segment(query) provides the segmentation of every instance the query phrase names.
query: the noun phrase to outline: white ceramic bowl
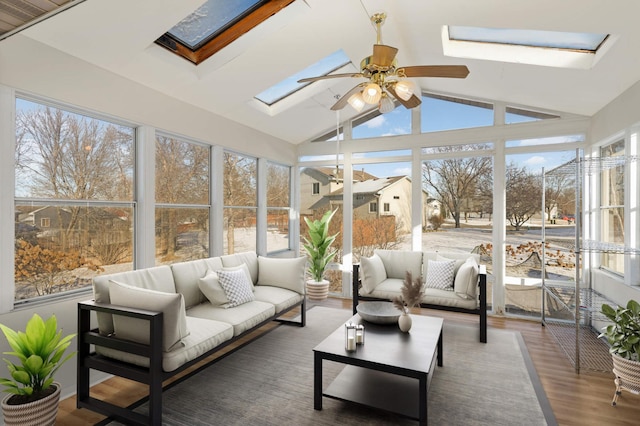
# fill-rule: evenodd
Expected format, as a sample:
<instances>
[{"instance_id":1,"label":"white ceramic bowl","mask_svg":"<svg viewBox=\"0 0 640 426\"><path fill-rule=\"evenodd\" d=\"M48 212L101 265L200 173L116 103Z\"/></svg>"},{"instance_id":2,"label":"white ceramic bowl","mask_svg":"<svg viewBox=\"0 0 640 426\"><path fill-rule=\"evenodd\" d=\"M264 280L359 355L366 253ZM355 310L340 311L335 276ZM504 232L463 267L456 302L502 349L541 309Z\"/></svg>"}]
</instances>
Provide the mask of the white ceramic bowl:
<instances>
[{"instance_id":1,"label":"white ceramic bowl","mask_svg":"<svg viewBox=\"0 0 640 426\"><path fill-rule=\"evenodd\" d=\"M377 302L361 302L357 305L356 309L359 315L366 321L377 324L396 324L401 313L401 311L394 307L391 302Z\"/></svg>"}]
</instances>

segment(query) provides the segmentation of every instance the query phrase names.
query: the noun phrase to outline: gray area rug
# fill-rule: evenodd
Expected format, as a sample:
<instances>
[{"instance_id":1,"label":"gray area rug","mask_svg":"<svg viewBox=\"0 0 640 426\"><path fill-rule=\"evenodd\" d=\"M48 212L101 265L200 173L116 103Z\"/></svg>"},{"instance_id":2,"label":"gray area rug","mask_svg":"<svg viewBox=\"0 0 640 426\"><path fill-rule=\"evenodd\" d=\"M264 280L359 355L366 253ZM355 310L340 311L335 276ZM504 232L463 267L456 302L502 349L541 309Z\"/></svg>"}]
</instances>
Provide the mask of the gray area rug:
<instances>
[{"instance_id":1,"label":"gray area rug","mask_svg":"<svg viewBox=\"0 0 640 426\"><path fill-rule=\"evenodd\" d=\"M313 347L350 317L350 311L316 306L307 312L307 326L303 328L282 325L224 358L163 392L163 424L170 425L388 425L416 425L415 421L384 412L323 397L323 411L313 410ZM478 343L477 327L454 325L444 322L444 366L437 368L428 392L428 420L430 425L556 425L555 420L519 333L493 329L488 330L488 344ZM324 362L324 389L343 368L341 364ZM137 410L144 412L144 405Z\"/></svg>"}]
</instances>

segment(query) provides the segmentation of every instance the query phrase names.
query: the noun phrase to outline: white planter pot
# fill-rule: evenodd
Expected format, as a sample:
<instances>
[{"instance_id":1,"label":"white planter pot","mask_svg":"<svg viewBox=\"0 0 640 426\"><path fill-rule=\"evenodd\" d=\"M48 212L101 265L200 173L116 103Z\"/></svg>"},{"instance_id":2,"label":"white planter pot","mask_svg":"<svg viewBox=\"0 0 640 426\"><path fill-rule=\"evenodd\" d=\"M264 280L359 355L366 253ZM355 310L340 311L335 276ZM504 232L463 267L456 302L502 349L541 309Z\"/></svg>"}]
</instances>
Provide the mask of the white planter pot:
<instances>
[{"instance_id":1,"label":"white planter pot","mask_svg":"<svg viewBox=\"0 0 640 426\"><path fill-rule=\"evenodd\" d=\"M640 394L640 362L630 360L623 358L616 354L612 354L613 368L613 372L616 377L615 381L616 389L612 403L613 406L615 406L619 395L621 394L622 390L627 390L636 395Z\"/></svg>"},{"instance_id":2,"label":"white planter pot","mask_svg":"<svg viewBox=\"0 0 640 426\"><path fill-rule=\"evenodd\" d=\"M53 385L56 389L54 393L42 399L25 404L13 405L6 403L13 395L7 395L2 401L2 407L5 425L10 426L54 426L58 410L61 387L56 381Z\"/></svg>"},{"instance_id":3,"label":"white planter pot","mask_svg":"<svg viewBox=\"0 0 640 426\"><path fill-rule=\"evenodd\" d=\"M312 280L306 281L306 290L308 299L313 300L323 300L328 297L329 287L330 282L327 280L323 280L319 282Z\"/></svg>"}]
</instances>

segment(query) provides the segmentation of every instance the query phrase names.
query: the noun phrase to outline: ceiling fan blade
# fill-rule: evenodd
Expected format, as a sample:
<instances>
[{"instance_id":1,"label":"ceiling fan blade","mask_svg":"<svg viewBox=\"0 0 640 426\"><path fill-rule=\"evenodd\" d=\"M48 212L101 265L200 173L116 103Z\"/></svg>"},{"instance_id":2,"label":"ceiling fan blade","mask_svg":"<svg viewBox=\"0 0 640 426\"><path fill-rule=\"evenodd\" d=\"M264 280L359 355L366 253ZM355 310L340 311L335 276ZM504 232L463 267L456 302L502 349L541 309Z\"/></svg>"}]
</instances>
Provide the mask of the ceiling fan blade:
<instances>
[{"instance_id":1,"label":"ceiling fan blade","mask_svg":"<svg viewBox=\"0 0 640 426\"><path fill-rule=\"evenodd\" d=\"M361 83L352 88L352 89L343 95L331 108L331 110L335 111L344 108L347 104L350 97L356 93L362 90L364 83Z\"/></svg>"},{"instance_id":2,"label":"ceiling fan blade","mask_svg":"<svg viewBox=\"0 0 640 426\"><path fill-rule=\"evenodd\" d=\"M469 71L467 67L463 65L423 65L421 66L411 66L399 68L397 72L400 75L403 71L406 77L434 77L457 78L466 78L469 73Z\"/></svg>"},{"instance_id":3,"label":"ceiling fan blade","mask_svg":"<svg viewBox=\"0 0 640 426\"><path fill-rule=\"evenodd\" d=\"M372 63L378 67L387 68L392 65L398 51L398 49L394 47L380 44L374 44L373 47Z\"/></svg>"},{"instance_id":4,"label":"ceiling fan blade","mask_svg":"<svg viewBox=\"0 0 640 426\"><path fill-rule=\"evenodd\" d=\"M405 108L410 109L416 107L421 104L421 102L420 98L415 95L413 95L406 101L399 97L395 91L395 88L391 85L390 85L386 88L389 93L401 103Z\"/></svg>"},{"instance_id":5,"label":"ceiling fan blade","mask_svg":"<svg viewBox=\"0 0 640 426\"><path fill-rule=\"evenodd\" d=\"M296 82L301 83L312 82L316 81L329 79L340 78L351 77L356 78L365 77L360 73L342 73L340 74L332 74L321 76L305 78L301 79Z\"/></svg>"}]
</instances>

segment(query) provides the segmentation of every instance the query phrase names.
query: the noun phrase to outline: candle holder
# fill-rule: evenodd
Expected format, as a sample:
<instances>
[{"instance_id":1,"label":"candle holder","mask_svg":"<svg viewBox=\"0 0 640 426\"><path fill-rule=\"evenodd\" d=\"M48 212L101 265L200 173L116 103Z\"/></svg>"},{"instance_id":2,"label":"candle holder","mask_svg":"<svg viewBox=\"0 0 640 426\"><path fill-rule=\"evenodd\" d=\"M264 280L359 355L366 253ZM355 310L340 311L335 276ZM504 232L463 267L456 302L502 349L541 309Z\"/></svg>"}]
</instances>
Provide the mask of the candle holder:
<instances>
[{"instance_id":1,"label":"candle holder","mask_svg":"<svg viewBox=\"0 0 640 426\"><path fill-rule=\"evenodd\" d=\"M364 325L359 323L356 327L356 345L364 345L365 339L365 334Z\"/></svg>"},{"instance_id":2,"label":"candle holder","mask_svg":"<svg viewBox=\"0 0 640 426\"><path fill-rule=\"evenodd\" d=\"M356 330L357 328L355 324L350 322L345 324L345 350L348 352L354 352L356 349Z\"/></svg>"}]
</instances>

